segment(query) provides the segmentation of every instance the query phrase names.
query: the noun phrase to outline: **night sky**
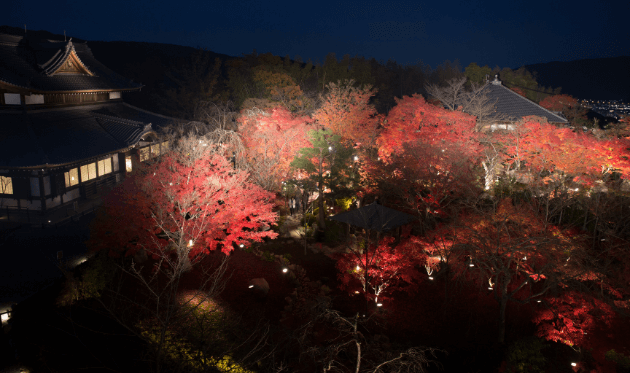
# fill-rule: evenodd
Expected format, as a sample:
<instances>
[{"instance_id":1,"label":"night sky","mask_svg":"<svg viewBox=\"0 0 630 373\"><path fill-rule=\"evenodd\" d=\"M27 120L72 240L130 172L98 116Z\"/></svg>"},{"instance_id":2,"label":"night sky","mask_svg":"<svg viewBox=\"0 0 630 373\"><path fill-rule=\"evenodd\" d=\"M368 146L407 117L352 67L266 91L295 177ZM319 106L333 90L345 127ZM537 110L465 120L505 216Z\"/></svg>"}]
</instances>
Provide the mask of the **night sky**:
<instances>
[{"instance_id":1,"label":"night sky","mask_svg":"<svg viewBox=\"0 0 630 373\"><path fill-rule=\"evenodd\" d=\"M458 60L463 68L473 61L483 65L516 68L526 64L626 55L630 54L630 6L628 2L522 1L467 1L458 3L450 1L434 1L429 4L418 1L278 1L270 2L248 1L199 1L195 2L154 0L132 1L125 0L91 1L34 1L6 1L0 14L0 24L58 33L89 40L159 42L206 48L218 53L240 56L256 49L258 53L270 52L279 56L301 57L303 61L322 62L328 53L358 55L383 61L392 59L402 64L414 64L420 61L434 67L446 60Z\"/></svg>"}]
</instances>

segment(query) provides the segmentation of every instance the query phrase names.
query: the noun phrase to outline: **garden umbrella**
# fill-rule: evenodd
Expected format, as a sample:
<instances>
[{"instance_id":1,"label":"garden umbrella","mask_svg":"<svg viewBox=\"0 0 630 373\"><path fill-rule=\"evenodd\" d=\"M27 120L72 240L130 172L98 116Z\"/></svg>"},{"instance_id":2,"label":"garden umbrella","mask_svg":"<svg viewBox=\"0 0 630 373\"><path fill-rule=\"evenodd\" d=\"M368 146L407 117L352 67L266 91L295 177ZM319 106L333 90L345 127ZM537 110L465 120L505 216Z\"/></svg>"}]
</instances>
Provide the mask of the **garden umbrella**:
<instances>
[{"instance_id":1,"label":"garden umbrella","mask_svg":"<svg viewBox=\"0 0 630 373\"><path fill-rule=\"evenodd\" d=\"M383 206L375 202L360 208L344 212L330 217L330 219L348 224L365 229L380 232L388 231L411 222L416 219L414 216Z\"/></svg>"}]
</instances>

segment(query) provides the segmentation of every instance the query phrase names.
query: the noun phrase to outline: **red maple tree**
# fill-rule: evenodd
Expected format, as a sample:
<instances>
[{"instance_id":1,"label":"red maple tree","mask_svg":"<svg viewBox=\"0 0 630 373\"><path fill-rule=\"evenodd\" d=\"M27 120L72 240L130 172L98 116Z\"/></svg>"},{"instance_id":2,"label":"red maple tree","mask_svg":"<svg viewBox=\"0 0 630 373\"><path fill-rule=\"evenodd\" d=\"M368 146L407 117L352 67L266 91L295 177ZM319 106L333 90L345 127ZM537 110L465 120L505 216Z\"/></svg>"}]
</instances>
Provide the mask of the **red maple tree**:
<instances>
[{"instance_id":1,"label":"red maple tree","mask_svg":"<svg viewBox=\"0 0 630 373\"><path fill-rule=\"evenodd\" d=\"M421 95L413 95L412 97L406 96L401 99L397 99L397 104L389 113L383 124L384 129L377 140L379 157L387 162L392 154L404 152L404 144L421 142L426 145L430 145L446 152L449 147L456 146L467 156L474 158L479 156L482 149L478 139L478 134L475 130L476 120L473 116L457 111L450 111L427 103Z\"/></svg>"},{"instance_id":2,"label":"red maple tree","mask_svg":"<svg viewBox=\"0 0 630 373\"><path fill-rule=\"evenodd\" d=\"M274 195L249 182L247 172L233 169L229 161L222 156L209 154L189 162L184 155L178 156L173 152L166 154L158 163L144 166L139 163L139 168L104 199L104 212L95 221L89 244L93 250L109 250L110 255L133 255L141 249L156 259L174 255L188 267L198 261L203 255L217 249L228 255L237 244L248 246L252 242L260 242L264 237L275 238L278 234L270 230L262 231L264 227L274 224L278 214L272 212Z\"/></svg>"},{"instance_id":3,"label":"red maple tree","mask_svg":"<svg viewBox=\"0 0 630 373\"><path fill-rule=\"evenodd\" d=\"M359 247L351 248L350 253L340 254L337 261L338 277L341 282L339 287L353 294L362 294L368 299L373 299L377 304L379 299L384 299L387 289L390 294L393 289L413 289L413 285L417 285L421 278L414 266L419 265L425 265L428 257L422 250L417 237L411 236L394 245L395 238L387 236L380 240L377 245L373 243L360 242Z\"/></svg>"},{"instance_id":4,"label":"red maple tree","mask_svg":"<svg viewBox=\"0 0 630 373\"><path fill-rule=\"evenodd\" d=\"M551 111L561 112L568 119L571 124L582 126L588 122L586 115L587 109L581 107L580 103L576 99L569 95L563 94L559 95L547 96L546 98L540 101L539 105Z\"/></svg>"},{"instance_id":5,"label":"red maple tree","mask_svg":"<svg viewBox=\"0 0 630 373\"><path fill-rule=\"evenodd\" d=\"M506 323L506 311L508 302L526 303L539 298L560 282L577 276L581 273L573 267L575 260L565 267L566 259L582 248L581 242L569 233L548 225L537 216L537 211L524 205L514 206L511 199L504 199L496 206L496 211L466 215L458 221L441 227L431 235L438 238L426 250L436 254L451 267L456 275L477 282L492 292L499 304L499 342L504 343Z\"/></svg>"},{"instance_id":6,"label":"red maple tree","mask_svg":"<svg viewBox=\"0 0 630 373\"><path fill-rule=\"evenodd\" d=\"M601 300L582 292L572 291L567 291L556 297L545 298L533 320L538 327L536 335L547 340L563 343L570 346L576 346L584 348L593 347L588 343L589 337L595 334L604 327L610 327L616 314L611 306Z\"/></svg>"}]
</instances>

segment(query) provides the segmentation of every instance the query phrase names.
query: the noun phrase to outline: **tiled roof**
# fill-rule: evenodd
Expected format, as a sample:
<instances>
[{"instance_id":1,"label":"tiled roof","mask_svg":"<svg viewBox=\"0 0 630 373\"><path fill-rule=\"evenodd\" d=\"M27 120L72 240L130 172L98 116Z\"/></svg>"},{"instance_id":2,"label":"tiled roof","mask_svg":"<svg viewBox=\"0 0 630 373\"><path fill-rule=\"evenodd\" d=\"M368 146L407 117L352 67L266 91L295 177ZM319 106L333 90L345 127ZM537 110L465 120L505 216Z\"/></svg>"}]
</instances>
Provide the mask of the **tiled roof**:
<instances>
[{"instance_id":1,"label":"tiled roof","mask_svg":"<svg viewBox=\"0 0 630 373\"><path fill-rule=\"evenodd\" d=\"M0 81L23 88L38 91L51 92L101 90L131 90L140 88L141 84L135 83L115 73L96 60L86 43L74 43L70 41L30 40L29 38L0 34ZM93 76L86 74L62 74L52 75L73 51L82 63Z\"/></svg>"},{"instance_id":2,"label":"tiled roof","mask_svg":"<svg viewBox=\"0 0 630 373\"><path fill-rule=\"evenodd\" d=\"M80 161L85 159L120 151L137 144L142 137L155 129L151 120L158 119L165 121L165 117L138 109L122 103L100 104L61 108L23 111L0 111L0 168L14 168L61 165Z\"/></svg>"},{"instance_id":3,"label":"tiled roof","mask_svg":"<svg viewBox=\"0 0 630 373\"><path fill-rule=\"evenodd\" d=\"M490 100L495 105L497 113L503 114L514 120L520 119L523 117L532 115L547 118L548 122L559 123L569 123L565 118L546 109L502 85L500 81L496 80L486 85L485 92Z\"/></svg>"},{"instance_id":4,"label":"tiled roof","mask_svg":"<svg viewBox=\"0 0 630 373\"><path fill-rule=\"evenodd\" d=\"M186 123L189 121L170 117L147 111L125 103L116 103L118 104L108 105L93 112L112 116L126 118L135 121L145 123L151 123L154 130L158 130L172 124L177 124Z\"/></svg>"}]
</instances>

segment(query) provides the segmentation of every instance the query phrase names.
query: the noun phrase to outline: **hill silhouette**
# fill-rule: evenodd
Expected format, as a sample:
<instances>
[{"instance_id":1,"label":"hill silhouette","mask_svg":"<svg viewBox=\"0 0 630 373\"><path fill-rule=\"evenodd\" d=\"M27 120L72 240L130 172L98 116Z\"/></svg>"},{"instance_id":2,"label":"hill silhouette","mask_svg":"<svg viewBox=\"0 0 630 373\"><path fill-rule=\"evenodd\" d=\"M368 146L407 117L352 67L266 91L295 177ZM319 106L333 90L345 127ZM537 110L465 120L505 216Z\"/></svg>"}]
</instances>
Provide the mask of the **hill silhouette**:
<instances>
[{"instance_id":1,"label":"hill silhouette","mask_svg":"<svg viewBox=\"0 0 630 373\"><path fill-rule=\"evenodd\" d=\"M563 93L582 99L609 100L622 100L630 103L630 56L621 56L619 57L590 59L586 59L564 62L554 62L526 65L525 68L536 75L537 82L543 86L561 87Z\"/></svg>"}]
</instances>

